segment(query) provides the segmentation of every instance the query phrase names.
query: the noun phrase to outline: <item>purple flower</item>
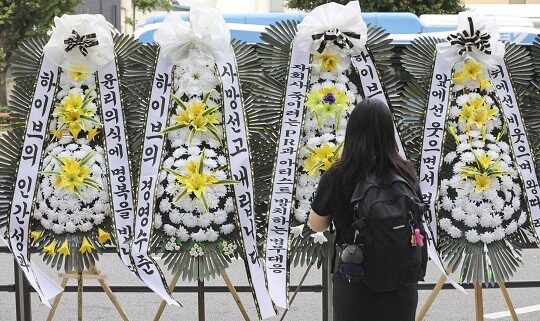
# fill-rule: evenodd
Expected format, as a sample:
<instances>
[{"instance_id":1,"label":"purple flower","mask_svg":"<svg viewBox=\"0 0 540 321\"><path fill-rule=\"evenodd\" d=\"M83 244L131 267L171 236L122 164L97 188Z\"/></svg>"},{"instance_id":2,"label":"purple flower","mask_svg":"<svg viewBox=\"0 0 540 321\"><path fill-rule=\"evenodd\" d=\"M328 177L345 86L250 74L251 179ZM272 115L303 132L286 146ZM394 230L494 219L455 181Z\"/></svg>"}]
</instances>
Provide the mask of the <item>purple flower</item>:
<instances>
[{"instance_id":1,"label":"purple flower","mask_svg":"<svg viewBox=\"0 0 540 321\"><path fill-rule=\"evenodd\" d=\"M336 101L336 99L333 93L328 93L322 98L322 102L325 103L334 104Z\"/></svg>"}]
</instances>

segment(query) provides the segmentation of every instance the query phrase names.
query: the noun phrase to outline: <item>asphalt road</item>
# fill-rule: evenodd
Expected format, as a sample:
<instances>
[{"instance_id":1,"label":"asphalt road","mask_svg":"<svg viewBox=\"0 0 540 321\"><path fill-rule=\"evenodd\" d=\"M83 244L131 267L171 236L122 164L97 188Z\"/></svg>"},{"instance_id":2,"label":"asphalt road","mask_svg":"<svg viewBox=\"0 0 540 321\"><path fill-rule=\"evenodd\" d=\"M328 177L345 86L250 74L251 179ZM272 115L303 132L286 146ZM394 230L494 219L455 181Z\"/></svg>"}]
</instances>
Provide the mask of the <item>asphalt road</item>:
<instances>
[{"instance_id":1,"label":"asphalt road","mask_svg":"<svg viewBox=\"0 0 540 321\"><path fill-rule=\"evenodd\" d=\"M467 290L467 295L455 290L441 290L424 320L475 320L474 290ZM152 293L116 293L130 320L153 320L161 300L158 296ZM205 293L205 310L206 320L243 320L234 300L229 293ZM285 320L322 320L322 296L320 292L301 292L291 306ZM510 288L509 293L515 308L525 312L519 314L519 320L532 321L540 320L540 288L528 288L516 289ZM105 294L88 292L83 296L83 320L122 320ZM98 263L97 267L107 276L107 282L111 285L144 285L124 267L119 258L113 254L105 254ZM175 297L184 307L167 306L160 320L197 320L197 293L175 293ZM483 299L485 320L495 320L502 321L511 320L511 316L502 317L500 312L508 310L500 289L483 289ZM524 250L525 266L519 269L512 281L521 280L540 280L540 249ZM77 320L76 293L65 293L61 299L60 304L53 320ZM0 292L0 320L10 321L16 319L14 293ZM13 260L11 254L0 254L0 285L14 284ZM247 285L243 262L237 260L227 272L234 285ZM36 294L31 294L31 301L32 320L45 320L49 309L40 303ZM255 307L250 293L239 293L240 297L251 319L257 320ZM309 285L321 285L322 275L320 270L311 269L304 284ZM426 282L435 284L441 275L430 262ZM294 268L291 273L291 284L298 284L306 268ZM431 291L423 290L419 292L418 311L422 307ZM206 282L206 285L225 285L221 277ZM44 266L44 270L57 279L57 272ZM85 284L98 285L97 280L87 280ZM195 283L179 282L179 285L196 285ZM36 255L35 260L41 266L41 257ZM171 281L171 275L167 273L167 280ZM67 285L77 285L74 280ZM279 317L273 317L271 321L279 320Z\"/></svg>"}]
</instances>

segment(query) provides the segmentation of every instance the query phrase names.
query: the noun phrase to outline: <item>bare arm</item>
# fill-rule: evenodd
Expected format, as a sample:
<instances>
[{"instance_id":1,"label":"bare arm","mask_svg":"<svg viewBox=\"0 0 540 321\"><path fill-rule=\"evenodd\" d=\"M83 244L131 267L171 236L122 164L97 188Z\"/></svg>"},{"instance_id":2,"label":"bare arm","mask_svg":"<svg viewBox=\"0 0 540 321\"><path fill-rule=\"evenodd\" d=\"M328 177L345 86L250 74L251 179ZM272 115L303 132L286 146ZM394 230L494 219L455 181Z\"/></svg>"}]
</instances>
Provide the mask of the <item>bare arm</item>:
<instances>
[{"instance_id":1,"label":"bare arm","mask_svg":"<svg viewBox=\"0 0 540 321\"><path fill-rule=\"evenodd\" d=\"M311 210L310 215L309 213L308 221L312 230L316 232L322 232L326 231L330 224L330 216L322 216Z\"/></svg>"}]
</instances>

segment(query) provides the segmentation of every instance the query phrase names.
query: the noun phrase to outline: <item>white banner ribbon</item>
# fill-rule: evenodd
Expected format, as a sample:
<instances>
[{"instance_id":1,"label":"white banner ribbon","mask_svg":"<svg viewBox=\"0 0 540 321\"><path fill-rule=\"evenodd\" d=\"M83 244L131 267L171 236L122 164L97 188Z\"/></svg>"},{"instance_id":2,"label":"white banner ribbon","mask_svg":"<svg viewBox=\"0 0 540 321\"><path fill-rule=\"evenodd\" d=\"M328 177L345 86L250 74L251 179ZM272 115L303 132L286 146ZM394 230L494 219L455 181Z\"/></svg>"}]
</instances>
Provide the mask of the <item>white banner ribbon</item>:
<instances>
[{"instance_id":1,"label":"white banner ribbon","mask_svg":"<svg viewBox=\"0 0 540 321\"><path fill-rule=\"evenodd\" d=\"M365 98L374 98L380 100L385 103L388 108L390 108L390 103L387 98L374 62L367 48L364 47L361 51L358 47L353 47L353 54L352 61L359 75ZM393 125L396 142L400 156L406 158L405 153L401 139L395 123Z\"/></svg>"},{"instance_id":2,"label":"white banner ribbon","mask_svg":"<svg viewBox=\"0 0 540 321\"><path fill-rule=\"evenodd\" d=\"M440 271L445 275L453 286L464 293L466 293L464 289L451 278L447 274L436 249L437 235L436 201L438 200L439 170L442 159L443 137L450 95L450 87L452 72L452 65L447 60L443 58L438 50L437 50L429 93L429 98L426 112L420 163L420 188L422 192L423 201L428 205L428 211L426 216L427 222L424 222L424 228L428 233L431 228L431 235L427 241L428 251L428 255ZM430 229L427 228L429 223Z\"/></svg>"},{"instance_id":3,"label":"white banner ribbon","mask_svg":"<svg viewBox=\"0 0 540 321\"><path fill-rule=\"evenodd\" d=\"M105 155L107 159L109 171L109 189L111 200L111 208L114 215L114 219L120 258L130 271L134 272L133 264L129 255L129 241L133 236L133 226L135 217L134 212L134 206L132 190L133 186L131 181L130 170L122 104L119 87L120 87L117 71L116 61L113 60L104 66L98 71L98 77L100 98L102 110L103 128L106 146L107 151Z\"/></svg>"},{"instance_id":4,"label":"white banner ribbon","mask_svg":"<svg viewBox=\"0 0 540 321\"><path fill-rule=\"evenodd\" d=\"M160 167L162 151L165 137L161 132L167 125L168 110L172 81L172 65L163 56L161 51L158 56L153 82L150 104L148 111L143 145L140 176L138 190L137 206L134 235L134 239L130 249L137 274L146 285L170 304L179 305L177 301L173 299L165 284L165 280L159 267L148 253L154 220L155 194Z\"/></svg>"},{"instance_id":5,"label":"white banner ribbon","mask_svg":"<svg viewBox=\"0 0 540 321\"><path fill-rule=\"evenodd\" d=\"M297 157L304 112L304 104L308 82L309 65L310 53L302 50L293 40L291 58L288 72L287 87L285 95L277 157L275 165L269 212L268 231L266 247L266 271L268 279L268 288L272 299L278 306L286 308L288 300L287 295L287 284L289 219L292 208L294 182L297 165Z\"/></svg>"},{"instance_id":6,"label":"white banner ribbon","mask_svg":"<svg viewBox=\"0 0 540 321\"><path fill-rule=\"evenodd\" d=\"M27 125L20 157L9 217L9 239L10 247L19 265L22 269L31 286L35 289L43 303L50 307L49 300L64 290L43 275L46 275L32 264L28 252L28 238L30 231L29 221L33 209L38 177L38 172L42 157L43 149L47 133L48 121L54 101L58 69L50 60L44 57L38 75L32 103L27 121Z\"/></svg>"},{"instance_id":7,"label":"white banner ribbon","mask_svg":"<svg viewBox=\"0 0 540 321\"><path fill-rule=\"evenodd\" d=\"M523 120L509 73L502 56L494 56L495 64L489 71L490 76L498 96L500 100L503 113L507 120L509 139L517 164L517 171L522 179L525 190L525 198L529 208L533 225L535 229L537 237L540 235L540 188L532 155L530 146L524 126Z\"/></svg>"},{"instance_id":8,"label":"white banner ribbon","mask_svg":"<svg viewBox=\"0 0 540 321\"><path fill-rule=\"evenodd\" d=\"M265 283L266 279L261 259L257 248L252 171L251 166L245 117L243 108L242 95L238 77L237 66L234 52L231 47L224 57L216 62L222 84L224 115L224 128L226 132L227 144L227 150L229 157L231 176L240 183L232 185L233 186L245 253L246 265L254 292L256 305L263 319L268 318L276 315L272 302Z\"/></svg>"}]
</instances>

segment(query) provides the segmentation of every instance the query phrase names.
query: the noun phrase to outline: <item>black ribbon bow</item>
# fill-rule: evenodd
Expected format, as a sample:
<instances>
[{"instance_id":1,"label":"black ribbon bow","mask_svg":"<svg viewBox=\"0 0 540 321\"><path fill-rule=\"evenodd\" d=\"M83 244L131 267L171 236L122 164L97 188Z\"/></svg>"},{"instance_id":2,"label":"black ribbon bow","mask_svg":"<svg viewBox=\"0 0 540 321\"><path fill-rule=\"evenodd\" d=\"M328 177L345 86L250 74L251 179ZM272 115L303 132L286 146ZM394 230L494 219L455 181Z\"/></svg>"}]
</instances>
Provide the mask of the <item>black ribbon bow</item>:
<instances>
[{"instance_id":1,"label":"black ribbon bow","mask_svg":"<svg viewBox=\"0 0 540 321\"><path fill-rule=\"evenodd\" d=\"M362 37L358 34L351 32L342 32L338 29L333 29L327 31L323 33L311 35L314 41L318 40L322 40L317 52L322 53L325 49L328 43L332 43L339 47L340 49L344 49L345 47L350 48L354 47L354 45L349 38L359 39Z\"/></svg>"},{"instance_id":2,"label":"black ribbon bow","mask_svg":"<svg viewBox=\"0 0 540 321\"><path fill-rule=\"evenodd\" d=\"M462 47L458 52L459 55L463 55L465 52L469 52L476 49L489 55L491 54L491 47L489 42L491 37L488 33L482 33L483 30L479 29L475 29L472 18L468 16L469 30L464 30L460 33L454 34L449 35L447 38L450 42L451 45L457 45Z\"/></svg>"},{"instance_id":3,"label":"black ribbon bow","mask_svg":"<svg viewBox=\"0 0 540 321\"><path fill-rule=\"evenodd\" d=\"M76 30L72 30L72 36L64 40L64 42L67 46L65 49L66 53L72 50L76 47L79 47L80 52L86 57L88 54L88 50L87 48L98 45L100 43L96 39L96 34L94 33L89 34L80 36Z\"/></svg>"}]
</instances>

